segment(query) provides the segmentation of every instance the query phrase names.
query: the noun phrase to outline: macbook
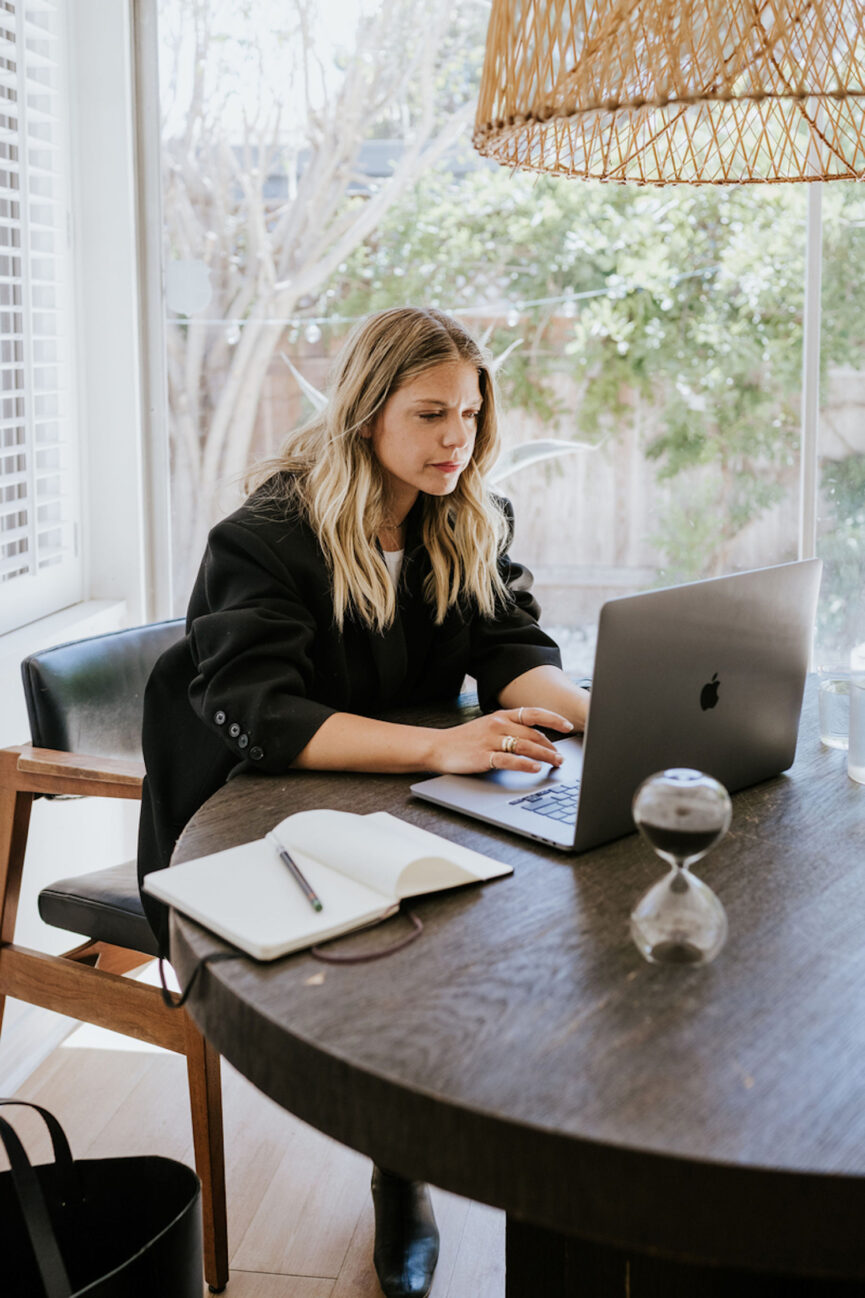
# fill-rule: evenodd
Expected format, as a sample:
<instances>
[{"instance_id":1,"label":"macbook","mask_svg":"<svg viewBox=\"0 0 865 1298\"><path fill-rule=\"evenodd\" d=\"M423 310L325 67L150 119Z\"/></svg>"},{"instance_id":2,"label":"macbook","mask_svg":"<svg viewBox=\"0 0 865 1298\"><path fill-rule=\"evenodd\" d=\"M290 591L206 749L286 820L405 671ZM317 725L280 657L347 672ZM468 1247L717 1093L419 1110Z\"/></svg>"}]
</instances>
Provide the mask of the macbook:
<instances>
[{"instance_id":1,"label":"macbook","mask_svg":"<svg viewBox=\"0 0 865 1298\"><path fill-rule=\"evenodd\" d=\"M472 776L442 775L412 785L416 796L565 850L582 851L633 831L630 800L644 778L668 767L691 767L710 773L732 792L787 770L794 760L802 699L809 658L822 563L812 559L642 593L607 601L600 614L588 725L585 735L556 742L565 759L559 768L538 773L496 771Z\"/></svg>"}]
</instances>

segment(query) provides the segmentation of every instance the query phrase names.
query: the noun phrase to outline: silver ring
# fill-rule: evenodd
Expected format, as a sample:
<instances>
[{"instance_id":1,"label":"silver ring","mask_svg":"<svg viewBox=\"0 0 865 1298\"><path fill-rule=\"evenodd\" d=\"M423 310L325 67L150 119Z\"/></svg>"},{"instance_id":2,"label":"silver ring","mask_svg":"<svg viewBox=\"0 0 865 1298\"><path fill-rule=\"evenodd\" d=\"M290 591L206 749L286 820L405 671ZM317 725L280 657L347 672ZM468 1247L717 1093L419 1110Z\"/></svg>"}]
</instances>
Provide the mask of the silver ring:
<instances>
[{"instance_id":1,"label":"silver ring","mask_svg":"<svg viewBox=\"0 0 865 1298\"><path fill-rule=\"evenodd\" d=\"M520 707L518 713L518 724L523 725L523 707Z\"/></svg>"},{"instance_id":2,"label":"silver ring","mask_svg":"<svg viewBox=\"0 0 865 1298\"><path fill-rule=\"evenodd\" d=\"M517 741L516 736L508 735L503 737L501 745L502 751L509 753L513 753L515 749Z\"/></svg>"},{"instance_id":3,"label":"silver ring","mask_svg":"<svg viewBox=\"0 0 865 1298\"><path fill-rule=\"evenodd\" d=\"M497 769L494 764L493 759L495 755L495 752L491 752L489 758L489 769L493 770Z\"/></svg>"}]
</instances>

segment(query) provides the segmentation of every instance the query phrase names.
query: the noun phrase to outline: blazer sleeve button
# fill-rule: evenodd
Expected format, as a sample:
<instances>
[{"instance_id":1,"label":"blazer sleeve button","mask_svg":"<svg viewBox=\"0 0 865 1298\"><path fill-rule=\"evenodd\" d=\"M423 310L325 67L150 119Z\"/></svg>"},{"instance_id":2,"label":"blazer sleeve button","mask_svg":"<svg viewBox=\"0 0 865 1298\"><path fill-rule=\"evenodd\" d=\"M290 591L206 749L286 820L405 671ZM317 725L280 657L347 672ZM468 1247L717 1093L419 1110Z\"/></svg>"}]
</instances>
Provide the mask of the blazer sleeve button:
<instances>
[{"instance_id":1,"label":"blazer sleeve button","mask_svg":"<svg viewBox=\"0 0 865 1298\"><path fill-rule=\"evenodd\" d=\"M249 752L249 759L257 761L263 758L264 754L263 750L258 746L253 746Z\"/></svg>"},{"instance_id":2,"label":"blazer sleeve button","mask_svg":"<svg viewBox=\"0 0 865 1298\"><path fill-rule=\"evenodd\" d=\"M229 727L228 733L232 738L236 738L240 735L241 731L241 726L237 723L232 723Z\"/></svg>"},{"instance_id":3,"label":"blazer sleeve button","mask_svg":"<svg viewBox=\"0 0 865 1298\"><path fill-rule=\"evenodd\" d=\"M224 724L226 720L226 713L222 710L218 710L214 715L213 719L215 724L220 726Z\"/></svg>"},{"instance_id":4,"label":"blazer sleeve button","mask_svg":"<svg viewBox=\"0 0 865 1298\"><path fill-rule=\"evenodd\" d=\"M249 743L249 738L247 734L241 734L237 741L238 745L241 749L246 748Z\"/></svg>"}]
</instances>

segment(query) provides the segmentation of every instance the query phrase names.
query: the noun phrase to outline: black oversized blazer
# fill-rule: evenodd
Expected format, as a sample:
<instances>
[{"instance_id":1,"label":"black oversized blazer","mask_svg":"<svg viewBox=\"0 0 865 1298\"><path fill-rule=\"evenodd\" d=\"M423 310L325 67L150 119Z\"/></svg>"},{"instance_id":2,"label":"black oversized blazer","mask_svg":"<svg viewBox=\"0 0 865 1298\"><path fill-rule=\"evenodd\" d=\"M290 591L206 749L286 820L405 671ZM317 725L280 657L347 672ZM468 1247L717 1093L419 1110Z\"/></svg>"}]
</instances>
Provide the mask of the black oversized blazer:
<instances>
[{"instance_id":1,"label":"black oversized blazer","mask_svg":"<svg viewBox=\"0 0 865 1298\"><path fill-rule=\"evenodd\" d=\"M457 696L467 673L476 678L481 707L494 710L499 692L515 677L539 664L561 664L557 647L537 626L538 607L530 593L531 574L503 554L499 566L513 599L490 619L469 608L453 608L437 627L421 591L431 565L420 536L423 496L407 519L406 549L398 587L398 616L386 633L376 634L349 616L341 633L335 628L330 578L324 554L313 531L292 505L253 498L212 530L191 598L184 637L159 658L149 680L144 699L143 750L146 767L139 836L139 876L168 865L177 837L194 812L239 768L283 774L327 717L336 711L375 715L390 708ZM148 917L165 945L165 910L144 893Z\"/></svg>"}]
</instances>

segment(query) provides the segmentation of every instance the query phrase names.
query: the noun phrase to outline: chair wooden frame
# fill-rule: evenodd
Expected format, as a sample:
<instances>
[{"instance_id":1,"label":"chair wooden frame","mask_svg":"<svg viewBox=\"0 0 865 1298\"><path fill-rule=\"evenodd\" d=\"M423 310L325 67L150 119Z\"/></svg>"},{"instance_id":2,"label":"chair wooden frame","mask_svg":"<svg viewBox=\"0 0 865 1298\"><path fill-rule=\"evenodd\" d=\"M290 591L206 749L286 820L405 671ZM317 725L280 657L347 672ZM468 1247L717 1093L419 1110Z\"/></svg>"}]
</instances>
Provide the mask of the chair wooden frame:
<instances>
[{"instance_id":1,"label":"chair wooden frame","mask_svg":"<svg viewBox=\"0 0 865 1298\"><path fill-rule=\"evenodd\" d=\"M189 1084L195 1166L202 1183L204 1273L211 1290L219 1293L229 1281L220 1064L219 1054L208 1044L183 1008L171 1010L164 1004L160 989L121 976L153 959L153 955L90 941L58 957L14 944L14 933L33 797L37 794L81 795L140 800L144 767L140 761L96 757L23 745L0 750L0 1025L7 995L186 1055Z\"/></svg>"}]
</instances>

